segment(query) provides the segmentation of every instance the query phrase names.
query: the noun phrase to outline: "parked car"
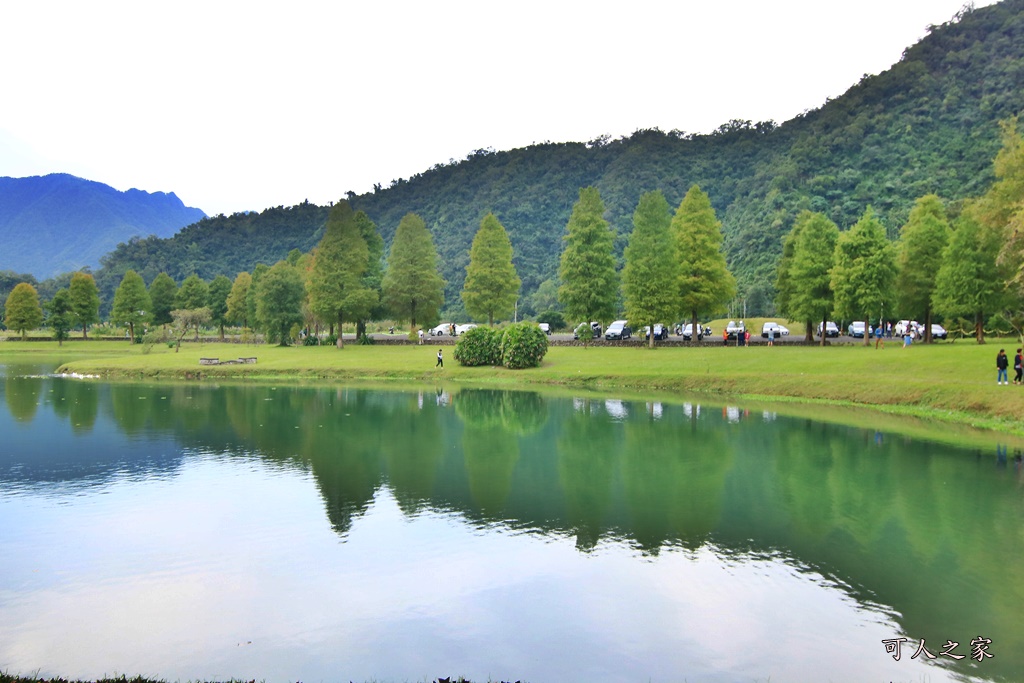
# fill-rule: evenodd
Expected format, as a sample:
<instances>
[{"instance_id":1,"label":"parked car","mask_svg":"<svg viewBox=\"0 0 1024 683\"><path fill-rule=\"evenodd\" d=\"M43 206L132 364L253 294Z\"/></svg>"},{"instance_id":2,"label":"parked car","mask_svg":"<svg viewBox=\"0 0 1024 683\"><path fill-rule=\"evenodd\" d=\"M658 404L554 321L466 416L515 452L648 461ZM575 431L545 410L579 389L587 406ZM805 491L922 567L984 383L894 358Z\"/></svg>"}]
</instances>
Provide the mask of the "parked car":
<instances>
[{"instance_id":1,"label":"parked car","mask_svg":"<svg viewBox=\"0 0 1024 683\"><path fill-rule=\"evenodd\" d=\"M855 321L850 323L847 332L849 336L857 338L865 338L865 321ZM867 329L867 334L870 338L872 331L869 326Z\"/></svg>"},{"instance_id":2,"label":"parked car","mask_svg":"<svg viewBox=\"0 0 1024 683\"><path fill-rule=\"evenodd\" d=\"M736 339L738 334L745 334L746 328L743 321L736 322L734 321L729 321L726 328L726 332L729 339Z\"/></svg>"},{"instance_id":3,"label":"parked car","mask_svg":"<svg viewBox=\"0 0 1024 683\"><path fill-rule=\"evenodd\" d=\"M931 335L933 339L942 339L944 340L948 338L948 333L946 329L941 325L934 322L931 326Z\"/></svg>"},{"instance_id":4,"label":"parked car","mask_svg":"<svg viewBox=\"0 0 1024 683\"><path fill-rule=\"evenodd\" d=\"M669 334L667 326L660 324L656 324L654 327L654 336L655 340L663 340L668 339ZM644 331L645 339L650 339L650 326L645 326Z\"/></svg>"},{"instance_id":5,"label":"parked car","mask_svg":"<svg viewBox=\"0 0 1024 683\"><path fill-rule=\"evenodd\" d=\"M611 323L608 327L604 335L606 340L622 340L631 338L632 334L632 330L628 325L628 321L624 320L619 320Z\"/></svg>"},{"instance_id":6,"label":"parked car","mask_svg":"<svg viewBox=\"0 0 1024 683\"><path fill-rule=\"evenodd\" d=\"M693 330L692 323L688 323L684 326L680 326L678 333L686 340L691 340L693 336ZM697 325L697 336L699 340L705 337L710 337L712 334L711 328L706 326Z\"/></svg>"},{"instance_id":7,"label":"parked car","mask_svg":"<svg viewBox=\"0 0 1024 683\"><path fill-rule=\"evenodd\" d=\"M825 324L825 337L840 337L840 331L837 324L832 321L827 321ZM822 324L819 322L817 330L820 336L822 333Z\"/></svg>"},{"instance_id":8,"label":"parked car","mask_svg":"<svg viewBox=\"0 0 1024 683\"><path fill-rule=\"evenodd\" d=\"M762 338L768 338L770 334L774 331L774 337L789 336L789 329L775 322L769 321L764 323L761 334Z\"/></svg>"},{"instance_id":9,"label":"parked car","mask_svg":"<svg viewBox=\"0 0 1024 683\"><path fill-rule=\"evenodd\" d=\"M457 336L462 334L470 329L472 329L478 326L477 324L470 323L468 324L464 324L456 325L455 330L455 335Z\"/></svg>"},{"instance_id":10,"label":"parked car","mask_svg":"<svg viewBox=\"0 0 1024 683\"><path fill-rule=\"evenodd\" d=\"M923 325L916 321L900 320L893 326L893 334L896 336L903 336L908 333L909 330L913 330L918 336L921 336L923 332Z\"/></svg>"},{"instance_id":11,"label":"parked car","mask_svg":"<svg viewBox=\"0 0 1024 683\"><path fill-rule=\"evenodd\" d=\"M592 338L600 338L602 333L602 328L600 322L593 321L589 323L591 328ZM574 329L573 338L574 340L579 339L578 332L576 331L579 327L579 324ZM581 326L585 323L580 323Z\"/></svg>"},{"instance_id":12,"label":"parked car","mask_svg":"<svg viewBox=\"0 0 1024 683\"><path fill-rule=\"evenodd\" d=\"M430 335L434 336L438 336L451 335L452 323L442 323L433 328L428 331Z\"/></svg>"},{"instance_id":13,"label":"parked car","mask_svg":"<svg viewBox=\"0 0 1024 683\"><path fill-rule=\"evenodd\" d=\"M550 324L542 322L538 324L539 328L547 335L551 334Z\"/></svg>"}]
</instances>

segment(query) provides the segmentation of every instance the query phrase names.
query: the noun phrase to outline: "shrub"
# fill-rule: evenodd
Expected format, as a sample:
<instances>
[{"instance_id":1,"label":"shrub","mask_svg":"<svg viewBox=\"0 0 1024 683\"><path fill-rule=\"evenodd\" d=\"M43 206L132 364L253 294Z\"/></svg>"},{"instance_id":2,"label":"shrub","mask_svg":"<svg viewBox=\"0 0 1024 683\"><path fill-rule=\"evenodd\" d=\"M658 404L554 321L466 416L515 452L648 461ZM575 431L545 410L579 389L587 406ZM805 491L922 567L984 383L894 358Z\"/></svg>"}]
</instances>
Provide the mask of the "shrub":
<instances>
[{"instance_id":1,"label":"shrub","mask_svg":"<svg viewBox=\"0 0 1024 683\"><path fill-rule=\"evenodd\" d=\"M320 345L327 346L337 346L337 335L331 334L324 338Z\"/></svg>"},{"instance_id":2,"label":"shrub","mask_svg":"<svg viewBox=\"0 0 1024 683\"><path fill-rule=\"evenodd\" d=\"M318 336L313 334L309 334L304 338L303 345L306 346L315 346L320 345L320 341Z\"/></svg>"},{"instance_id":3,"label":"shrub","mask_svg":"<svg viewBox=\"0 0 1024 683\"><path fill-rule=\"evenodd\" d=\"M533 322L522 322L510 325L505 330L501 340L501 362L506 368L517 369L539 366L548 349L547 335Z\"/></svg>"},{"instance_id":4,"label":"shrub","mask_svg":"<svg viewBox=\"0 0 1024 683\"><path fill-rule=\"evenodd\" d=\"M464 366L472 366L497 365L501 363L501 353L500 349L501 333L488 327L481 326L472 328L461 335L453 353L455 360Z\"/></svg>"},{"instance_id":5,"label":"shrub","mask_svg":"<svg viewBox=\"0 0 1024 683\"><path fill-rule=\"evenodd\" d=\"M365 332L358 337L358 344L363 345L374 345L374 339Z\"/></svg>"}]
</instances>

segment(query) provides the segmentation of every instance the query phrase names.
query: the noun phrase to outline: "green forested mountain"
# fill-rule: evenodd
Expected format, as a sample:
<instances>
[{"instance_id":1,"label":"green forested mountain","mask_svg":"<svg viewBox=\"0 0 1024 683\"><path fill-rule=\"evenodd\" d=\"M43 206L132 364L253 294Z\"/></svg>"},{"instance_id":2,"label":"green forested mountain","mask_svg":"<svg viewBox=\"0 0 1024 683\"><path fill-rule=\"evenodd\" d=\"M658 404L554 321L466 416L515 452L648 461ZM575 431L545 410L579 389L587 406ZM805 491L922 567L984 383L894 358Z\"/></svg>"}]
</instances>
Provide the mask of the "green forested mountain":
<instances>
[{"instance_id":1,"label":"green forested mountain","mask_svg":"<svg viewBox=\"0 0 1024 683\"><path fill-rule=\"evenodd\" d=\"M98 267L101 257L120 243L136 235L171 236L181 228L205 217L204 211L186 206L172 193L151 193L133 189L122 192L107 185L65 174L52 174L45 176L21 178L0 177L0 269L10 269L44 278L85 267Z\"/></svg>"},{"instance_id":2,"label":"green forested mountain","mask_svg":"<svg viewBox=\"0 0 1024 683\"><path fill-rule=\"evenodd\" d=\"M823 212L846 231L870 204L891 237L895 237L917 198L932 192L952 202L983 193L992 179L991 164L998 147L998 121L1024 111L1024 0L1006 0L998 5L963 12L948 23L934 27L889 70L861 80L840 97L784 123L729 121L709 135L688 135L677 131L641 130L623 139L570 143L545 143L508 151L478 150L463 160L440 165L367 194L347 196L354 210L366 211L389 245L401 217L412 211L422 216L433 233L447 287L446 304L458 307L472 238L484 216L492 211L508 231L515 251L514 262L523 282L521 312L540 282L556 277L565 226L581 186L599 187L621 256L640 194L658 189L675 207L694 182L707 192L723 225L728 260L750 315L771 307L775 269L783 238L801 208ZM308 250L319 240L328 208L307 205L204 219L169 239L132 240L105 257L98 279L107 298L128 268L141 272L148 282L163 269L179 281L194 271L206 279L251 269L257 261L272 263L293 248Z\"/></svg>"}]
</instances>

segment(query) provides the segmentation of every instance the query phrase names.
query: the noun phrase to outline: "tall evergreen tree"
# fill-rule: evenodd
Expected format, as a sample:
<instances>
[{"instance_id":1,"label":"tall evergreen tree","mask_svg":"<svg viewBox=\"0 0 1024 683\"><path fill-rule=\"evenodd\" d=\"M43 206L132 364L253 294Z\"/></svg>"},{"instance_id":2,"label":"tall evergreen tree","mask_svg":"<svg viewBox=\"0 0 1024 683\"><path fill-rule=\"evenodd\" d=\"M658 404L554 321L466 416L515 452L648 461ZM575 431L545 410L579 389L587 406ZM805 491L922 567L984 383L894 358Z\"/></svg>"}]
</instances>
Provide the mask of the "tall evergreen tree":
<instances>
[{"instance_id":1,"label":"tall evergreen tree","mask_svg":"<svg viewBox=\"0 0 1024 683\"><path fill-rule=\"evenodd\" d=\"M775 296L775 305L779 314L787 317L792 320L798 319L792 314L792 297L796 284L792 277L792 264L799 235L805 224L798 218L789 232L785 235L783 242L782 253L776 269ZM808 321L806 334L809 340L813 331L812 323ZM831 267L832 258L830 254L826 264Z\"/></svg>"},{"instance_id":2,"label":"tall evergreen tree","mask_svg":"<svg viewBox=\"0 0 1024 683\"><path fill-rule=\"evenodd\" d=\"M231 290L227 299L227 310L226 315L228 321L248 327L248 313L247 300L250 288L252 284L252 278L248 272L241 272L236 277L232 284Z\"/></svg>"},{"instance_id":3,"label":"tall evergreen tree","mask_svg":"<svg viewBox=\"0 0 1024 683\"><path fill-rule=\"evenodd\" d=\"M870 344L870 318L875 314L881 318L893 309L895 272L895 249L886 236L884 229L869 207L855 226L841 235L836 245L833 268L831 272L831 283L835 296L835 309L838 317L850 320L864 320L865 326L864 345Z\"/></svg>"},{"instance_id":4,"label":"tall evergreen tree","mask_svg":"<svg viewBox=\"0 0 1024 683\"><path fill-rule=\"evenodd\" d=\"M260 279L269 271L270 267L264 263L257 263L251 274L251 282L247 293L246 302L246 314L249 322L249 326L254 329L266 329L258 315L258 303L257 290Z\"/></svg>"},{"instance_id":5,"label":"tall evergreen tree","mask_svg":"<svg viewBox=\"0 0 1024 683\"><path fill-rule=\"evenodd\" d=\"M359 231L367 245L368 251L368 257L367 268L363 277L363 286L367 289L376 293L377 298L374 305L366 317L357 320L357 337L362 337L366 332L366 320L378 320L385 316L385 310L382 300L382 282L384 270L384 257L385 243L377 228L376 224L369 218L365 212L360 210L356 212L354 218Z\"/></svg>"},{"instance_id":6,"label":"tall evergreen tree","mask_svg":"<svg viewBox=\"0 0 1024 683\"><path fill-rule=\"evenodd\" d=\"M428 324L436 320L439 311L444 302L444 281L437 270L437 252L430 234L422 218L412 212L402 218L394 236L389 253L387 268L382 280L382 295L386 307L397 319L410 321L410 338L416 335L418 322Z\"/></svg>"},{"instance_id":7,"label":"tall evergreen tree","mask_svg":"<svg viewBox=\"0 0 1024 683\"><path fill-rule=\"evenodd\" d=\"M25 340L27 330L39 328L43 319L43 313L39 302L37 290L30 284L25 281L16 285L11 291L6 300L4 321L6 326L11 329L20 332L23 340Z\"/></svg>"},{"instance_id":8,"label":"tall evergreen tree","mask_svg":"<svg viewBox=\"0 0 1024 683\"><path fill-rule=\"evenodd\" d=\"M219 327L219 331L220 341L224 342L225 336L224 328L227 321L227 299L230 293L232 286L232 281L223 275L218 275L211 282L208 289L208 305L211 311L211 322Z\"/></svg>"},{"instance_id":9,"label":"tall evergreen tree","mask_svg":"<svg viewBox=\"0 0 1024 683\"><path fill-rule=\"evenodd\" d=\"M278 338L280 346L288 346L290 326L302 322L301 305L306 293L302 278L298 271L286 261L279 261L262 276L256 286L257 314L259 319L269 332Z\"/></svg>"},{"instance_id":10,"label":"tall evergreen tree","mask_svg":"<svg viewBox=\"0 0 1024 683\"><path fill-rule=\"evenodd\" d=\"M377 301L377 293L364 285L363 278L368 266L369 250L347 201L341 200L333 206L328 217L324 234L316 249L308 286L311 310L322 320L337 322L337 348L343 348L342 324L346 319L354 321L367 316Z\"/></svg>"},{"instance_id":11,"label":"tall evergreen tree","mask_svg":"<svg viewBox=\"0 0 1024 683\"><path fill-rule=\"evenodd\" d=\"M1001 244L983 224L977 204L968 204L955 222L955 227L943 255L943 261L937 275L932 303L935 310L943 315L973 319L975 326L975 336L978 343L984 343L984 331L983 326L985 315L997 309L1004 293L1005 281L1001 276L996 262Z\"/></svg>"},{"instance_id":12,"label":"tall evergreen tree","mask_svg":"<svg viewBox=\"0 0 1024 683\"><path fill-rule=\"evenodd\" d=\"M208 306L209 293L208 284L196 274L192 274L186 278L177 292L175 302L176 309L192 310Z\"/></svg>"},{"instance_id":13,"label":"tall evergreen tree","mask_svg":"<svg viewBox=\"0 0 1024 683\"><path fill-rule=\"evenodd\" d=\"M597 188L589 187L580 190L578 200L574 205L566 227L565 246L560 258L559 275L562 283L557 294L569 320L589 322L596 321L606 324L614 318L618 296L619 280L613 251L615 236L604 217L605 208Z\"/></svg>"},{"instance_id":14,"label":"tall evergreen tree","mask_svg":"<svg viewBox=\"0 0 1024 683\"><path fill-rule=\"evenodd\" d=\"M469 315L478 320L486 319L492 327L495 319L512 316L521 284L512 261L513 249L506 230L493 213L488 213L482 220L471 246L469 263L466 269L466 277L461 297Z\"/></svg>"},{"instance_id":15,"label":"tall evergreen tree","mask_svg":"<svg viewBox=\"0 0 1024 683\"><path fill-rule=\"evenodd\" d=\"M175 301L178 288L173 279L165 272L160 272L150 284L149 290L152 312L152 324L164 326L174 322L170 312L176 308Z\"/></svg>"},{"instance_id":16,"label":"tall evergreen tree","mask_svg":"<svg viewBox=\"0 0 1024 683\"><path fill-rule=\"evenodd\" d=\"M129 326L129 342L134 344L135 336L135 325L143 323L151 317L151 301L142 277L133 270L128 270L123 277L121 282L115 293L110 318L112 322Z\"/></svg>"},{"instance_id":17,"label":"tall evergreen tree","mask_svg":"<svg viewBox=\"0 0 1024 683\"><path fill-rule=\"evenodd\" d=\"M70 294L67 289L61 288L55 294L47 306L47 323L52 330L59 347L68 337L73 324L73 317Z\"/></svg>"},{"instance_id":18,"label":"tall evergreen tree","mask_svg":"<svg viewBox=\"0 0 1024 683\"><path fill-rule=\"evenodd\" d=\"M804 211L798 217L792 233L796 235L789 272L787 313L793 320L804 320L808 331L807 340L812 340L813 322L820 321L822 332L819 341L823 346L825 342L825 326L834 307L834 293L831 283L831 270L839 234L838 227L823 214Z\"/></svg>"},{"instance_id":19,"label":"tall evergreen tree","mask_svg":"<svg viewBox=\"0 0 1024 683\"><path fill-rule=\"evenodd\" d=\"M727 267L722 249L723 239L721 227L709 198L697 185L692 185L672 218L672 228L675 236L680 267L679 289L681 314L690 314L692 329L696 330L699 315L710 315L723 309L736 294L736 281Z\"/></svg>"},{"instance_id":20,"label":"tall evergreen tree","mask_svg":"<svg viewBox=\"0 0 1024 683\"><path fill-rule=\"evenodd\" d=\"M87 326L97 323L99 319L100 298L98 288L92 275L84 272L77 272L72 276L69 286L69 291L74 319L77 327L81 327L83 334L83 339L87 338Z\"/></svg>"},{"instance_id":21,"label":"tall evergreen tree","mask_svg":"<svg viewBox=\"0 0 1024 683\"><path fill-rule=\"evenodd\" d=\"M676 247L671 228L671 214L669 204L660 190L642 194L633 216L633 228L625 253L625 264L622 275L626 317L638 329L645 325L650 326L649 345L654 348L654 324L671 322L679 308L678 294L679 264L675 251Z\"/></svg>"},{"instance_id":22,"label":"tall evergreen tree","mask_svg":"<svg viewBox=\"0 0 1024 683\"><path fill-rule=\"evenodd\" d=\"M937 274L942 264L944 250L950 238L950 229L945 210L939 197L933 194L918 199L910 214L908 222L903 226L898 244L898 265L897 288L900 314L924 321L925 342L931 342L932 301L935 290Z\"/></svg>"}]
</instances>

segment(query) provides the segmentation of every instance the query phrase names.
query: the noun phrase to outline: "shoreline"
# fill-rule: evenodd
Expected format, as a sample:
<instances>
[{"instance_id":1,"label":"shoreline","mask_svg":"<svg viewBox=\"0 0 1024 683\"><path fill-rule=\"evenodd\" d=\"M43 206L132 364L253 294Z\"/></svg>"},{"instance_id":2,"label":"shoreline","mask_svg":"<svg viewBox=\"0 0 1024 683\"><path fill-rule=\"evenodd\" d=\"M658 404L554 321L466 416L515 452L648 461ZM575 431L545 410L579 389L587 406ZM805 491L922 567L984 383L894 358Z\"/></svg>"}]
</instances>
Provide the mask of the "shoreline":
<instances>
[{"instance_id":1,"label":"shoreline","mask_svg":"<svg viewBox=\"0 0 1024 683\"><path fill-rule=\"evenodd\" d=\"M371 385L435 386L442 383L467 388L538 389L558 393L583 391L636 398L695 399L721 405L741 401L796 415L831 413L830 421L840 421L844 411L885 416L890 420L915 420L1024 439L1024 386L994 384L994 355L999 348L1009 348L1018 341L1005 339L986 344L941 344L903 349L893 343L883 350L858 346L816 347L725 347L667 348L551 346L541 368L510 370L500 367L462 368L452 358L444 369L435 369L432 345L348 345L342 350L320 347L239 346L231 343L184 344L180 351L156 347L145 354L141 346L113 348L110 343L59 348L55 344L4 342L0 347L0 362L27 362L48 357L58 371L116 381L267 382L310 384L344 382ZM200 358L232 359L240 355L257 357L256 364L200 365Z\"/></svg>"}]
</instances>

